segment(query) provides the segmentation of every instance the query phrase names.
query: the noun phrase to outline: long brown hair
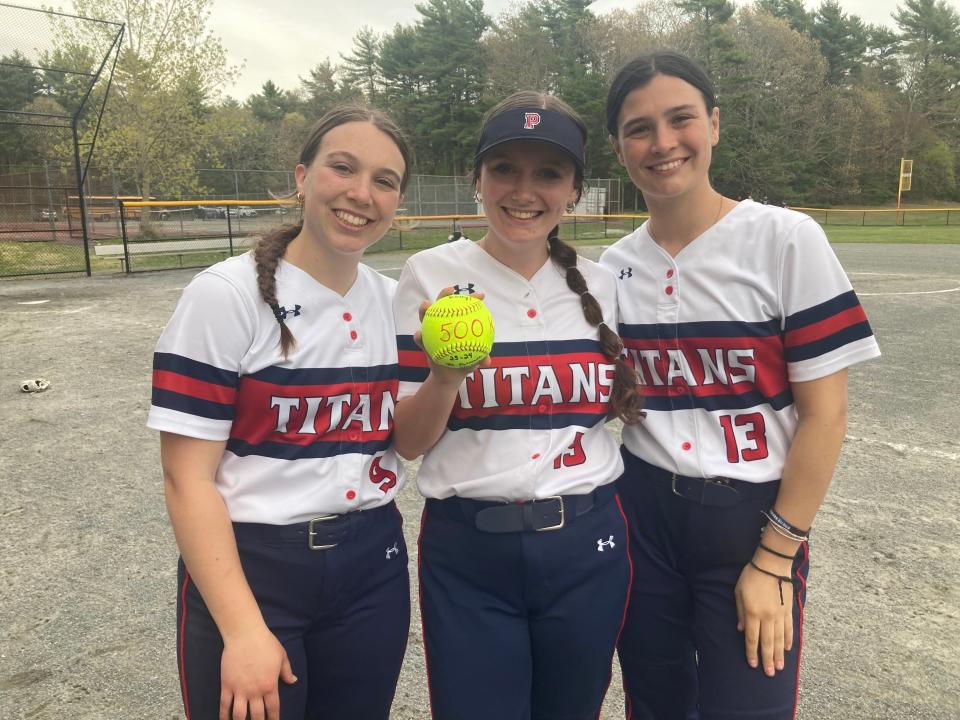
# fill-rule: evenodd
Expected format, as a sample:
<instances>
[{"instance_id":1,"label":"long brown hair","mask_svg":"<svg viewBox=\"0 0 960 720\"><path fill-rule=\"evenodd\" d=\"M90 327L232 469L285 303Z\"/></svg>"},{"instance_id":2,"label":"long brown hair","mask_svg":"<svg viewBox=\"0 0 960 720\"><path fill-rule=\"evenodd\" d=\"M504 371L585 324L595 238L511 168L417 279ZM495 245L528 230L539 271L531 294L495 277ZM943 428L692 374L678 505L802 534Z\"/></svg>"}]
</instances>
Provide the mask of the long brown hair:
<instances>
[{"instance_id":1,"label":"long brown hair","mask_svg":"<svg viewBox=\"0 0 960 720\"><path fill-rule=\"evenodd\" d=\"M598 337L603 354L615 365L614 383L611 392L611 415L629 423L636 422L643 416L642 407L643 399L638 390L638 378L636 372L623 358L623 343L619 335L604 322L601 306L589 289L585 279L577 266L578 257L575 248L559 239L559 224L548 235L549 256L554 263L564 270L568 288L580 297L582 310L587 321L598 330ZM563 101L551 95L533 91L519 91L510 95L491 109L484 117L484 130L489 122L504 111L522 108L558 111L568 117L579 129L585 145L587 138L586 126L574 110ZM575 163L574 185L579 199L586 183L582 169ZM479 180L483 157L477 159L474 169L474 184Z\"/></svg>"},{"instance_id":2,"label":"long brown hair","mask_svg":"<svg viewBox=\"0 0 960 720\"><path fill-rule=\"evenodd\" d=\"M352 122L368 122L390 137L396 145L404 160L404 169L399 191L403 193L409 180L412 164L412 155L408 142L399 128L384 112L366 106L350 104L336 107L321 117L313 127L300 153L299 164L309 166L313 161L326 134L338 126ZM279 345L282 356L286 359L291 348L296 345L296 341L285 322L285 311L279 306L276 296L276 268L288 245L303 229L302 215L299 224L285 225L266 235L259 241L253 251L256 267L258 289L262 298L271 308L280 328Z\"/></svg>"}]
</instances>

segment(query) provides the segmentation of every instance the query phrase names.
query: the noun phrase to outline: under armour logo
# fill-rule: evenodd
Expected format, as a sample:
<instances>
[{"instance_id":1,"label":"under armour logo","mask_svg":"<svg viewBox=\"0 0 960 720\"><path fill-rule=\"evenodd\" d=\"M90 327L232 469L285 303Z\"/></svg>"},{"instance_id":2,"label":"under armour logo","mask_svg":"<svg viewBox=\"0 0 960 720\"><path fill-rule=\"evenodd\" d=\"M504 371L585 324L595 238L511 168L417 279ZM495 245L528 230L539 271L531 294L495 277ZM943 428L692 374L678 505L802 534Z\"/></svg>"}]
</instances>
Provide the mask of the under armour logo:
<instances>
[{"instance_id":1,"label":"under armour logo","mask_svg":"<svg viewBox=\"0 0 960 720\"><path fill-rule=\"evenodd\" d=\"M614 536L610 535L607 541L600 539L597 540L597 548L598 552L603 552L605 547L609 547L611 549L615 548Z\"/></svg>"},{"instance_id":2,"label":"under armour logo","mask_svg":"<svg viewBox=\"0 0 960 720\"><path fill-rule=\"evenodd\" d=\"M469 283L463 286L458 284L453 286L454 294L475 294L475 283Z\"/></svg>"},{"instance_id":3,"label":"under armour logo","mask_svg":"<svg viewBox=\"0 0 960 720\"><path fill-rule=\"evenodd\" d=\"M632 267L629 267L621 270L619 275L619 279L624 279L628 277L632 277L633 273L632 272Z\"/></svg>"},{"instance_id":4,"label":"under armour logo","mask_svg":"<svg viewBox=\"0 0 960 720\"><path fill-rule=\"evenodd\" d=\"M394 555L399 555L398 543L393 543L395 544L391 547L386 548L386 559L390 559Z\"/></svg>"},{"instance_id":5,"label":"under armour logo","mask_svg":"<svg viewBox=\"0 0 960 720\"><path fill-rule=\"evenodd\" d=\"M534 112L526 112L524 115L524 124L523 129L531 130L541 123L541 114Z\"/></svg>"},{"instance_id":6,"label":"under armour logo","mask_svg":"<svg viewBox=\"0 0 960 720\"><path fill-rule=\"evenodd\" d=\"M297 303L292 310L288 310L283 306L281 306L277 309L275 314L279 317L285 320L289 316L297 317L301 315L301 306Z\"/></svg>"}]
</instances>

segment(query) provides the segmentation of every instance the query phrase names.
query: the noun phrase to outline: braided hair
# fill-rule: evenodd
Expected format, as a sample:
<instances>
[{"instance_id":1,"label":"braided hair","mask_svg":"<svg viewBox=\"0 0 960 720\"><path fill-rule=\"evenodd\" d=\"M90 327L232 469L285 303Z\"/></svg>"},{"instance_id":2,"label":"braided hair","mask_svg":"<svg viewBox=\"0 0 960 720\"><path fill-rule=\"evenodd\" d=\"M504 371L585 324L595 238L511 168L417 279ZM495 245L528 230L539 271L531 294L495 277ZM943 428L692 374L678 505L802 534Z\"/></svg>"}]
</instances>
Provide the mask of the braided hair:
<instances>
[{"instance_id":1,"label":"braided hair","mask_svg":"<svg viewBox=\"0 0 960 720\"><path fill-rule=\"evenodd\" d=\"M638 390L638 378L636 372L623 358L623 343L619 335L605 323L600 305L589 289L585 279L577 266L578 257L575 249L559 239L559 224L548 234L548 249L551 260L565 272L566 283L570 290L579 296L585 319L598 330L598 336L603 353L615 366L614 382L611 391L611 415L629 423L638 422L643 415L642 407L643 399ZM512 94L489 110L484 117L482 134L488 123L505 111L520 108L551 110L564 114L578 127L586 146L587 130L582 120L572 108L561 100L549 94L532 91L519 91ZM575 164L574 182L579 200L586 184L583 169ZM474 168L474 186L479 181L482 161L479 157Z\"/></svg>"},{"instance_id":2,"label":"braided hair","mask_svg":"<svg viewBox=\"0 0 960 720\"><path fill-rule=\"evenodd\" d=\"M301 217L299 223L284 225L262 237L253 250L253 256L255 261L258 289L262 299L272 310L280 329L279 345L282 356L286 359L290 351L296 344L296 340L285 322L285 312L279 305L276 295L276 269L288 246L303 230L302 206L303 198L298 195L301 205ZM299 164L309 166L315 158L324 136L332 129L351 122L368 122L390 137L396 145L404 161L404 171L399 188L402 194L409 179L412 162L412 154L403 133L393 121L383 112L363 105L350 104L334 108L319 119L312 129L300 153Z\"/></svg>"}]
</instances>

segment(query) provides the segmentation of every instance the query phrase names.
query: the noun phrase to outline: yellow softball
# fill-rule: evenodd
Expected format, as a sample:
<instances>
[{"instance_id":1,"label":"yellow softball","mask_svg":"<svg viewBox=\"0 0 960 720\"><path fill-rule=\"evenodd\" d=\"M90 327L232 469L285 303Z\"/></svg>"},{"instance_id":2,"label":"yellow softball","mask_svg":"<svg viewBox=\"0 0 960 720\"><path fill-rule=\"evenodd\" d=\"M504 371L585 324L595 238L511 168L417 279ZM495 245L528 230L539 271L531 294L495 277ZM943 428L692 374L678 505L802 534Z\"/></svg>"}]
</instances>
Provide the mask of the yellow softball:
<instances>
[{"instance_id":1,"label":"yellow softball","mask_svg":"<svg viewBox=\"0 0 960 720\"><path fill-rule=\"evenodd\" d=\"M422 322L422 339L424 348L434 363L453 368L463 368L476 364L491 352L494 339L494 324L490 312L481 300L471 295L455 295L441 297L427 309Z\"/></svg>"}]
</instances>

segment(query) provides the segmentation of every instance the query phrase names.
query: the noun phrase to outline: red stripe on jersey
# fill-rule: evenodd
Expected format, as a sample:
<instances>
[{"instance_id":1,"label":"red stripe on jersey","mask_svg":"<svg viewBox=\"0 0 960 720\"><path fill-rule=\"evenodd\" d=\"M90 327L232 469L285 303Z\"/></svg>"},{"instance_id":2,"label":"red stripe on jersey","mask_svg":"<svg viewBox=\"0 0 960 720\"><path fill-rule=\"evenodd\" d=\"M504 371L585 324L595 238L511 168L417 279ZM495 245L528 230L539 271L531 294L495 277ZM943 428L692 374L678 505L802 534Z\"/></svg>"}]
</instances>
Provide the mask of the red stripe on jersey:
<instances>
[{"instance_id":1,"label":"red stripe on jersey","mask_svg":"<svg viewBox=\"0 0 960 720\"><path fill-rule=\"evenodd\" d=\"M866 321L866 316L862 306L857 305L818 322L795 330L789 331L784 334L784 343L786 347L795 347L827 337L859 323Z\"/></svg>"},{"instance_id":2,"label":"red stripe on jersey","mask_svg":"<svg viewBox=\"0 0 960 720\"><path fill-rule=\"evenodd\" d=\"M758 389L765 397L773 397L787 390L789 386L781 338L777 335L765 337L739 337L659 339L631 339L625 341L629 361L639 372L643 386L642 393L653 396L667 395L679 388L696 396L705 396L740 394Z\"/></svg>"},{"instance_id":3,"label":"red stripe on jersey","mask_svg":"<svg viewBox=\"0 0 960 720\"><path fill-rule=\"evenodd\" d=\"M428 367L427 358L425 352L418 350L414 351L406 350L398 350L398 361L401 366L410 367L417 367L424 368Z\"/></svg>"},{"instance_id":4,"label":"red stripe on jersey","mask_svg":"<svg viewBox=\"0 0 960 720\"><path fill-rule=\"evenodd\" d=\"M174 392L196 398L229 405L235 401L237 394L237 389L207 382L169 371L161 370L153 370L153 387Z\"/></svg>"},{"instance_id":5,"label":"red stripe on jersey","mask_svg":"<svg viewBox=\"0 0 960 720\"><path fill-rule=\"evenodd\" d=\"M397 379L359 383L343 383L324 385L278 385L243 376L241 380L236 405L236 414L231 430L231 437L254 445L269 441L305 446L318 441L330 442L345 441L351 442L384 440L389 437L393 424L393 411L398 385ZM389 398L388 406L384 407L384 395Z\"/></svg>"}]
</instances>

